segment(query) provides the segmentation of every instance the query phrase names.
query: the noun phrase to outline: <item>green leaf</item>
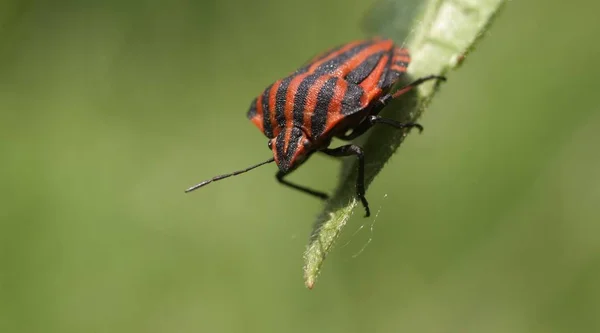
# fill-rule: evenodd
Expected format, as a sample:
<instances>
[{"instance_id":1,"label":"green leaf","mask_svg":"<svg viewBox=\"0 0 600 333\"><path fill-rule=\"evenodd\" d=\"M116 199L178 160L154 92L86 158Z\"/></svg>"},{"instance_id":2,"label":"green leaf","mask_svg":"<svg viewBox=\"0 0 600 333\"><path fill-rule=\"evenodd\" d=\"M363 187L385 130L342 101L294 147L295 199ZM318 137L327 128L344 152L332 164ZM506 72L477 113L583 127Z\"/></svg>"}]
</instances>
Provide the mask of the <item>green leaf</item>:
<instances>
[{"instance_id":1,"label":"green leaf","mask_svg":"<svg viewBox=\"0 0 600 333\"><path fill-rule=\"evenodd\" d=\"M406 40L406 46L410 49L412 61L408 69L410 78L416 78L432 74L445 75L452 69L458 68L487 30L506 0L431 0L424 2L424 6L410 6L409 1L389 0L378 3L372 10L366 28L372 32L401 41ZM304 276L306 286L312 289L325 259L346 223L353 214L355 208L361 209L360 214L365 214L356 198L357 159L349 157L343 163L337 188L315 223L304 257ZM402 142L408 133L380 125L376 130L371 130L354 142L363 147L365 154L365 184L367 188ZM429 103L440 85L429 81L381 111L383 116L401 121L416 121Z\"/></svg>"}]
</instances>

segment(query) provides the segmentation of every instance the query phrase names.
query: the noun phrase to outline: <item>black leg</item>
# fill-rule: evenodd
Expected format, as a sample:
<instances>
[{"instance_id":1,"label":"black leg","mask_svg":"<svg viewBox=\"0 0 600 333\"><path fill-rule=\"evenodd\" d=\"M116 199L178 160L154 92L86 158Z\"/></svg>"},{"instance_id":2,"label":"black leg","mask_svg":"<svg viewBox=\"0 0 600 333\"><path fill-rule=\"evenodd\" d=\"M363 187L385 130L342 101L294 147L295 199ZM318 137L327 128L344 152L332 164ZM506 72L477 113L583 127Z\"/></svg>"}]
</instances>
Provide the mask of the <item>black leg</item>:
<instances>
[{"instance_id":1,"label":"black leg","mask_svg":"<svg viewBox=\"0 0 600 333\"><path fill-rule=\"evenodd\" d=\"M423 83L435 79L445 81L446 77L434 75L430 75L418 79L397 90L396 92L387 94L381 97L378 102L370 111L371 116L367 118L363 121L347 135L338 135L338 138L345 140L352 140L363 134L373 125L377 123L383 123L398 128L417 127L421 133L423 129L421 125L414 123L409 123L403 124L393 120L379 117L377 116L389 102L391 100L397 98Z\"/></svg>"},{"instance_id":2,"label":"black leg","mask_svg":"<svg viewBox=\"0 0 600 333\"><path fill-rule=\"evenodd\" d=\"M283 178L289 174L290 173L283 173L282 171L278 171L276 175L277 180L284 185L285 185L308 194L318 197L322 199L328 199L328 195L325 193L313 190L306 187L305 187L291 183Z\"/></svg>"},{"instance_id":3,"label":"black leg","mask_svg":"<svg viewBox=\"0 0 600 333\"><path fill-rule=\"evenodd\" d=\"M446 81L446 78L444 76L432 75L422 77L412 82L392 93L387 94L380 98L379 103L380 101L380 106L375 108L378 110L372 114L376 114L381 111L381 110L390 100L398 97L413 89L421 84L431 80L437 80Z\"/></svg>"},{"instance_id":4,"label":"black leg","mask_svg":"<svg viewBox=\"0 0 600 333\"><path fill-rule=\"evenodd\" d=\"M357 196L359 197L364 207L366 212L365 217L370 217L370 211L368 202L365 197L364 174L364 156L362 148L356 145L351 144L331 149L324 149L323 152L331 156L340 157L347 156L356 155L358 159L358 175L356 185Z\"/></svg>"},{"instance_id":5,"label":"black leg","mask_svg":"<svg viewBox=\"0 0 600 333\"><path fill-rule=\"evenodd\" d=\"M352 130L350 134L342 136L337 136L343 140L352 140L357 137L365 133L371 127L376 124L385 124L394 127L398 129L402 129L406 128L411 129L415 126L421 133L423 130L423 126L417 123L403 123L390 119L381 117L377 115L372 115L367 117L364 121L359 124L359 126Z\"/></svg>"},{"instance_id":6,"label":"black leg","mask_svg":"<svg viewBox=\"0 0 600 333\"><path fill-rule=\"evenodd\" d=\"M398 129L403 129L405 128L409 129L416 128L421 132L423 131L423 126L417 123L402 123L392 119L384 118L381 117L377 115L373 115L368 117L368 119L369 123L373 125L378 123L383 124L385 124L394 127Z\"/></svg>"}]
</instances>

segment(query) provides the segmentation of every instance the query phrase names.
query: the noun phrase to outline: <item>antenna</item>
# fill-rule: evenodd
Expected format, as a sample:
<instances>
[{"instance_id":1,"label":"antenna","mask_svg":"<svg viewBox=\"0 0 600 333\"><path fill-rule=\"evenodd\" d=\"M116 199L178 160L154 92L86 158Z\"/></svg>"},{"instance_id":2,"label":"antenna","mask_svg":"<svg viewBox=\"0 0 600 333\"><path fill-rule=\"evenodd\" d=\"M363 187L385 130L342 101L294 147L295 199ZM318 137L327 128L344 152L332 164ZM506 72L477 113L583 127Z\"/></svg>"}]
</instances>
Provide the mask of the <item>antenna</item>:
<instances>
[{"instance_id":1,"label":"antenna","mask_svg":"<svg viewBox=\"0 0 600 333\"><path fill-rule=\"evenodd\" d=\"M192 191L216 181L243 173L247 172L251 170L274 161L274 158L271 158L265 161L249 167L245 169L226 174L216 176L211 179L206 180L191 187L186 190L185 189L185 193L191 192Z\"/></svg>"}]
</instances>

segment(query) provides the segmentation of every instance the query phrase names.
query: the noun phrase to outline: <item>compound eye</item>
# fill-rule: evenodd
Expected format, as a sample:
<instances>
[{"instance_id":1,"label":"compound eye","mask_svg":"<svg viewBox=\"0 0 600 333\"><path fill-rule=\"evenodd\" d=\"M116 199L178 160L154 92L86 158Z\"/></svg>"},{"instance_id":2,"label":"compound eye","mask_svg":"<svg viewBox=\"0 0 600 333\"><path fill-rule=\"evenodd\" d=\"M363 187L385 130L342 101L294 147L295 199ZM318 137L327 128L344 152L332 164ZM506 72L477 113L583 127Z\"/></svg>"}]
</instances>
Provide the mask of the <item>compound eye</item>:
<instances>
[{"instance_id":1,"label":"compound eye","mask_svg":"<svg viewBox=\"0 0 600 333\"><path fill-rule=\"evenodd\" d=\"M268 142L268 147L271 151L272 149L272 142L270 139Z\"/></svg>"}]
</instances>

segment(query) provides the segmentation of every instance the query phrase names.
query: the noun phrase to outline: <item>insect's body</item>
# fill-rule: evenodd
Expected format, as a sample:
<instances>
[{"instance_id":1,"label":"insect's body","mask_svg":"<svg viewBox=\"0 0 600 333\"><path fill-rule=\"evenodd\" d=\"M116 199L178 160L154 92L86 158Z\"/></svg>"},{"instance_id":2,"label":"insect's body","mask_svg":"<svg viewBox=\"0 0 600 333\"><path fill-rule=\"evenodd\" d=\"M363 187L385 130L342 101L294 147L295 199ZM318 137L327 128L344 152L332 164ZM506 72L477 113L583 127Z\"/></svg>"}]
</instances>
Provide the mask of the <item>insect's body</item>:
<instances>
[{"instance_id":1,"label":"insect's body","mask_svg":"<svg viewBox=\"0 0 600 333\"><path fill-rule=\"evenodd\" d=\"M373 102L387 92L406 70L410 60L407 50L397 47L391 40L368 40L348 44L324 53L290 75L267 87L252 103L247 116L270 140L275 160L282 172L288 172L294 169L313 152L327 146L333 137L345 134L348 130L357 126L368 114L368 110Z\"/></svg>"},{"instance_id":2,"label":"insect's body","mask_svg":"<svg viewBox=\"0 0 600 333\"><path fill-rule=\"evenodd\" d=\"M349 43L328 51L314 58L310 62L286 77L270 85L257 97L252 101L247 116L265 135L269 140L268 144L273 154L273 158L249 168L225 175L218 176L191 187L190 191L214 181L248 171L261 165L275 161L279 168L277 179L283 184L321 198L327 198L327 194L288 182L283 178L304 162L313 153L319 151L332 156L347 156L354 155L359 158L357 188L357 194L366 209L366 216L369 216L368 202L364 196L364 155L361 147L351 144L332 149L328 147L333 137L350 140L362 134L376 123L381 123L401 129L422 126L412 123L400 123L394 120L379 117L378 113L385 107L388 101L401 95L425 81L445 78L433 75L418 79L392 94L390 90L406 72L410 59L408 50L398 47L391 40L373 39Z\"/></svg>"}]
</instances>

